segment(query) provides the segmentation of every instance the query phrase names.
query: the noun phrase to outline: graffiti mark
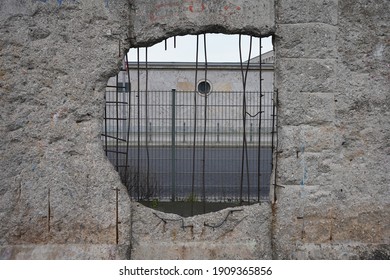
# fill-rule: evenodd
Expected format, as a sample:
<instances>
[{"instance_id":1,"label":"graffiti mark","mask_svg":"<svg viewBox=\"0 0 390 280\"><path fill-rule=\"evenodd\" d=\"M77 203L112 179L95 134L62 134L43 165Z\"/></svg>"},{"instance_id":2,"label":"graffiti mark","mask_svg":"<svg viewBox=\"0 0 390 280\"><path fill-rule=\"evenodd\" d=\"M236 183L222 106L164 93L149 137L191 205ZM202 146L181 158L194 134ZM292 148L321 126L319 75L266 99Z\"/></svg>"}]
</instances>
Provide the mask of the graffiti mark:
<instances>
[{"instance_id":1,"label":"graffiti mark","mask_svg":"<svg viewBox=\"0 0 390 280\"><path fill-rule=\"evenodd\" d=\"M159 21L163 19L178 15L184 12L184 9L181 3L181 1L167 1L169 2L162 3L155 5L150 15L150 20L153 21Z\"/></svg>"},{"instance_id":2,"label":"graffiti mark","mask_svg":"<svg viewBox=\"0 0 390 280\"><path fill-rule=\"evenodd\" d=\"M205 3L204 5L203 0L200 5L190 5L189 7L189 11L193 13L196 12L203 12L206 8Z\"/></svg>"},{"instance_id":3,"label":"graffiti mark","mask_svg":"<svg viewBox=\"0 0 390 280\"><path fill-rule=\"evenodd\" d=\"M104 0L105 6L107 8L109 8L109 0Z\"/></svg>"},{"instance_id":4,"label":"graffiti mark","mask_svg":"<svg viewBox=\"0 0 390 280\"><path fill-rule=\"evenodd\" d=\"M56 1L59 7L60 6L64 3L64 0L56 0ZM37 0L43 3L48 3L48 0ZM75 0L69 0L68 3L70 1L74 3L75 2L77 1Z\"/></svg>"},{"instance_id":5,"label":"graffiti mark","mask_svg":"<svg viewBox=\"0 0 390 280\"><path fill-rule=\"evenodd\" d=\"M236 11L240 11L241 9L241 7L239 6L237 6L231 3L228 4L230 5L225 5L224 8L225 11L231 11L233 13Z\"/></svg>"},{"instance_id":6,"label":"graffiti mark","mask_svg":"<svg viewBox=\"0 0 390 280\"><path fill-rule=\"evenodd\" d=\"M241 11L241 7L232 3L229 1L220 1L216 3L205 0L162 0L160 3L155 5L152 9L149 17L151 21L160 21L164 19L167 19L187 13L201 13L205 12L225 16L231 16Z\"/></svg>"},{"instance_id":7,"label":"graffiti mark","mask_svg":"<svg viewBox=\"0 0 390 280\"><path fill-rule=\"evenodd\" d=\"M63 1L64 0L57 0L57 3L60 7L62 5ZM40 2L47 3L47 0L39 0Z\"/></svg>"}]
</instances>

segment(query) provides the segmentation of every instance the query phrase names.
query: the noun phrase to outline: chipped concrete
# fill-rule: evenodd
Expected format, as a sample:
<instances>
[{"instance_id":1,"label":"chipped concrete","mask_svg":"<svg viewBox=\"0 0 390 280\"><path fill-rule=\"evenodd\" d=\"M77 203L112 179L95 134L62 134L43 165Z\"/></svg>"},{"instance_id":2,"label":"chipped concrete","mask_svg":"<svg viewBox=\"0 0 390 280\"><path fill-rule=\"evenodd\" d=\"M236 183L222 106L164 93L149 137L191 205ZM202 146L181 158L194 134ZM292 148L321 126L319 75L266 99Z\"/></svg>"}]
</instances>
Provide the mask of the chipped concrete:
<instances>
[{"instance_id":1,"label":"chipped concrete","mask_svg":"<svg viewBox=\"0 0 390 280\"><path fill-rule=\"evenodd\" d=\"M132 208L132 258L139 259L251 259L268 259L272 257L270 228L272 216L269 203L250 207L246 206L225 209L218 212L193 217L183 218L175 214L163 213L145 207L135 202Z\"/></svg>"}]
</instances>

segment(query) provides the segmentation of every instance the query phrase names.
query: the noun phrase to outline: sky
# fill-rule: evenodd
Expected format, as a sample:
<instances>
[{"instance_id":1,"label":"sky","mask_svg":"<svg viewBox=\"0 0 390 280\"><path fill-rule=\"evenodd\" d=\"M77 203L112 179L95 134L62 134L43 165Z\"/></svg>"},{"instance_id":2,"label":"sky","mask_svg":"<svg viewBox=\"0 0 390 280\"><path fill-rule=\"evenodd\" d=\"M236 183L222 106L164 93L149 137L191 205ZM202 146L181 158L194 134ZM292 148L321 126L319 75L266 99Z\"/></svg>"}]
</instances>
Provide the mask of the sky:
<instances>
[{"instance_id":1,"label":"sky","mask_svg":"<svg viewBox=\"0 0 390 280\"><path fill-rule=\"evenodd\" d=\"M153 46L148 48L148 62L196 62L196 35L187 35L185 36L176 36L176 48L174 48L174 37L167 39L167 50L165 50L165 41L161 42ZM240 62L239 49L239 35L211 34L206 34L207 56L207 62ZM242 60L247 61L249 54L250 36L242 35L241 38ZM273 49L271 37L262 38L262 54ZM259 55L259 38L253 36L252 43L251 58L255 57ZM204 50L204 36L199 34L199 62L203 62L205 57ZM130 49L128 57L129 61L137 61L137 53L136 49ZM140 61L145 61L145 48L140 48Z\"/></svg>"}]
</instances>

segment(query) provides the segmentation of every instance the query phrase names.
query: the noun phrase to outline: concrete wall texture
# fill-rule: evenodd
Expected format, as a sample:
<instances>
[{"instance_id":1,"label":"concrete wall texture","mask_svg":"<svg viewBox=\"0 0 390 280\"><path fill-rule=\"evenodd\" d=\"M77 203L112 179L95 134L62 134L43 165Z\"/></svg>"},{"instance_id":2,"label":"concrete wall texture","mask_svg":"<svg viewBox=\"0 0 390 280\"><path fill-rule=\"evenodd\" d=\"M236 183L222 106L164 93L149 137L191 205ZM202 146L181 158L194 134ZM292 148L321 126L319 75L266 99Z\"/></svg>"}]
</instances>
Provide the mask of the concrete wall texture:
<instances>
[{"instance_id":1,"label":"concrete wall texture","mask_svg":"<svg viewBox=\"0 0 390 280\"><path fill-rule=\"evenodd\" d=\"M127 0L30 0L2 0L0 4L0 144L0 259L142 259L163 258L192 259L376 259L390 259L390 200L389 196L390 136L389 114L390 64L390 2L386 0L259 0L201 1L155 0L149 1ZM104 155L99 137L104 109L104 91L108 78L116 74L126 49L148 45L173 35L194 34L201 32L243 33L259 36L274 35L276 52L275 87L279 93L279 144L277 154L276 186L273 203L242 207L185 219L172 214L159 213L130 201L118 176Z\"/></svg>"}]
</instances>

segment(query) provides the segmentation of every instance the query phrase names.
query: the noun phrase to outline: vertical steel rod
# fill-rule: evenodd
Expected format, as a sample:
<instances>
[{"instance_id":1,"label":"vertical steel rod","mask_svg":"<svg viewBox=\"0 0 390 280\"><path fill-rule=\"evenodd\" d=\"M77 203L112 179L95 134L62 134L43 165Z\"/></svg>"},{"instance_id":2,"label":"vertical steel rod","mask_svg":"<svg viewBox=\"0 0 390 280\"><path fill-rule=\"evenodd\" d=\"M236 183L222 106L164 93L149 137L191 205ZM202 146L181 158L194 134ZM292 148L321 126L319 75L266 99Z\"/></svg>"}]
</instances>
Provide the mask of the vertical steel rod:
<instances>
[{"instance_id":1,"label":"vertical steel rod","mask_svg":"<svg viewBox=\"0 0 390 280\"><path fill-rule=\"evenodd\" d=\"M140 135L141 137L140 124L140 117L141 112L140 103L140 93L141 95L140 88L140 55L139 48L137 48L137 131L137 176L136 174L137 181L136 179L137 187L137 199L139 202L140 198L140 146L141 142Z\"/></svg>"},{"instance_id":2,"label":"vertical steel rod","mask_svg":"<svg viewBox=\"0 0 390 280\"><path fill-rule=\"evenodd\" d=\"M115 194L116 208L116 212L115 210L116 214L116 244L119 244L119 201L118 196L119 190L117 187L115 190L114 188L116 195Z\"/></svg>"},{"instance_id":3,"label":"vertical steel rod","mask_svg":"<svg viewBox=\"0 0 390 280\"><path fill-rule=\"evenodd\" d=\"M203 146L202 167L202 193L203 209L203 213L207 212L206 211L206 194L205 179L205 175L206 155L206 143L207 123L207 104L208 94L206 91L204 95L205 100L204 107L204 125L203 142ZM206 34L204 34L204 46L205 66L205 83L207 80L207 72L208 68L207 59L207 49ZM205 88L206 90L206 85Z\"/></svg>"},{"instance_id":4,"label":"vertical steel rod","mask_svg":"<svg viewBox=\"0 0 390 280\"><path fill-rule=\"evenodd\" d=\"M115 148L116 154L116 163L115 165L116 171L119 171L119 106L118 104L119 100L118 95L119 97L119 78L118 80L119 72L116 76L116 92L115 99L116 117L116 150Z\"/></svg>"},{"instance_id":5,"label":"vertical steel rod","mask_svg":"<svg viewBox=\"0 0 390 280\"><path fill-rule=\"evenodd\" d=\"M274 94L274 98L273 115L273 124L272 143L272 147L274 146L274 137L276 137L276 145L275 149L277 149L278 145L278 138L276 134L277 134L278 125L277 120L275 122L275 118L277 118L277 111L276 112L278 105L278 90L276 90ZM274 178L274 202L278 201L277 200L276 189L277 182L276 184L277 174L277 161L278 155L279 154L275 153L275 159ZM271 162L273 162L274 152L274 148L272 148L272 156ZM276 129L275 131L275 127L276 125Z\"/></svg>"},{"instance_id":6,"label":"vertical steel rod","mask_svg":"<svg viewBox=\"0 0 390 280\"><path fill-rule=\"evenodd\" d=\"M46 206L48 207L47 210L48 211L47 216L47 230L49 234L51 230L51 203L50 205L51 200L50 195L51 195L51 191L50 187L48 187L48 191L47 202L48 205Z\"/></svg>"},{"instance_id":7,"label":"vertical steel rod","mask_svg":"<svg viewBox=\"0 0 390 280\"><path fill-rule=\"evenodd\" d=\"M245 74L245 88L244 92L245 100L245 128L246 126L247 110L246 91L246 86L249 69L251 57L252 47L252 41L253 37L251 35L250 38L250 43L248 55L247 66ZM246 127L244 131L245 137L245 144L246 164L246 169L247 171L246 176L247 174L248 191L247 195L248 201L248 206L250 203L250 184L249 165L249 161L247 145L246 129Z\"/></svg>"},{"instance_id":8,"label":"vertical steel rod","mask_svg":"<svg viewBox=\"0 0 390 280\"><path fill-rule=\"evenodd\" d=\"M262 51L262 47L261 36L259 39L259 89L260 93L259 100L259 115L258 136L258 149L257 176L257 185L258 197L258 201L260 204L261 188L261 137L262 117L262 99L263 95L262 90Z\"/></svg>"},{"instance_id":9,"label":"vertical steel rod","mask_svg":"<svg viewBox=\"0 0 390 280\"><path fill-rule=\"evenodd\" d=\"M145 144L146 149L147 165L147 176L146 187L147 191L146 194L148 198L149 194L150 172L150 158L148 140L148 90L148 49L146 46L145 51L145 123L146 127Z\"/></svg>"},{"instance_id":10,"label":"vertical steel rod","mask_svg":"<svg viewBox=\"0 0 390 280\"><path fill-rule=\"evenodd\" d=\"M242 205L243 199L243 190L244 170L244 159L245 153L244 155L245 141L245 114L246 116L245 110L243 105L242 111L243 109L243 123L244 121L243 127L244 131L243 136L242 158L241 165L240 187L240 205ZM245 93L245 85L244 78L243 65L242 52L241 37L241 33L239 36L239 51L240 63L241 73L244 90ZM245 100L245 96L244 94L243 100Z\"/></svg>"},{"instance_id":11,"label":"vertical steel rod","mask_svg":"<svg viewBox=\"0 0 390 280\"><path fill-rule=\"evenodd\" d=\"M175 200L176 194L176 145L175 141L176 129L175 120L176 122L176 90L172 88L172 101L171 106L172 104L171 115L172 113L171 120L171 164L172 164L171 168L171 173L172 179L171 177L172 183L172 202L176 201Z\"/></svg>"},{"instance_id":12,"label":"vertical steel rod","mask_svg":"<svg viewBox=\"0 0 390 280\"><path fill-rule=\"evenodd\" d=\"M121 57L121 40L119 40L118 49L118 57Z\"/></svg>"},{"instance_id":13,"label":"vertical steel rod","mask_svg":"<svg viewBox=\"0 0 390 280\"><path fill-rule=\"evenodd\" d=\"M106 157L108 157L108 146L107 127L108 123L107 118L107 96L108 92L106 90L104 98L105 102L104 117L104 128L105 130L104 135L105 151Z\"/></svg>"},{"instance_id":14,"label":"vertical steel rod","mask_svg":"<svg viewBox=\"0 0 390 280\"><path fill-rule=\"evenodd\" d=\"M128 56L126 53L125 58L125 63L127 75L128 83L129 84L128 89L128 121L126 143L126 148L125 167L125 180L124 184L128 189L130 195L132 195L128 185L129 184L128 180L129 156L129 147L130 137L131 117L131 87L130 72L129 67Z\"/></svg>"},{"instance_id":15,"label":"vertical steel rod","mask_svg":"<svg viewBox=\"0 0 390 280\"><path fill-rule=\"evenodd\" d=\"M244 165L246 165L246 170L248 190L248 205L250 202L250 191L249 168L249 163L247 146L246 129L246 117L247 113L246 94L246 89L247 77L249 69L250 61L252 46L252 35L250 38L250 44L248 57L246 69L244 74L242 54L241 33L239 36L239 49L240 63L241 71L243 86L243 106L242 110L243 114L243 135L242 158L241 172L240 187L240 204L242 204L243 192L244 170Z\"/></svg>"},{"instance_id":16,"label":"vertical steel rod","mask_svg":"<svg viewBox=\"0 0 390 280\"><path fill-rule=\"evenodd\" d=\"M194 127L193 142L192 163L192 174L191 195L191 215L195 214L193 213L194 209L195 191L195 181L196 159L196 145L197 123L197 84L198 74L199 52L199 35L197 35L196 38L196 60L195 69L194 96Z\"/></svg>"}]
</instances>

